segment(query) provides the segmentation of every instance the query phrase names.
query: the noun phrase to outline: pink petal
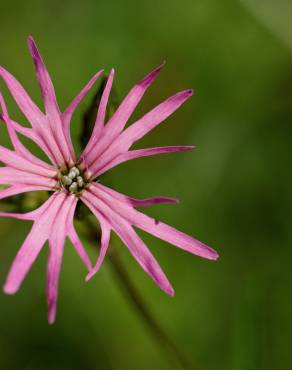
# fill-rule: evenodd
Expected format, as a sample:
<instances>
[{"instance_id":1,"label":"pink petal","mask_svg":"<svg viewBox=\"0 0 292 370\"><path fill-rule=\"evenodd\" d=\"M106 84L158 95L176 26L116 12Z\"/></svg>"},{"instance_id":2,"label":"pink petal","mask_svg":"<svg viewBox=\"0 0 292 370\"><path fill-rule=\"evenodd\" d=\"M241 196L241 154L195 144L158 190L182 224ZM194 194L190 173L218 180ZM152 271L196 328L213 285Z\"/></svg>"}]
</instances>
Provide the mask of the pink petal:
<instances>
[{"instance_id":1,"label":"pink petal","mask_svg":"<svg viewBox=\"0 0 292 370\"><path fill-rule=\"evenodd\" d=\"M62 115L62 119L65 136L68 144L71 149L72 153L74 152L70 133L70 124L72 117L73 114L81 101L90 90L96 81L100 76L103 72L103 70L102 70L98 72L97 72L88 83L74 99Z\"/></svg>"},{"instance_id":2,"label":"pink petal","mask_svg":"<svg viewBox=\"0 0 292 370\"><path fill-rule=\"evenodd\" d=\"M125 152L137 141L172 114L176 110L193 94L192 90L186 90L171 97L146 114L140 119L130 126L108 145L108 147L103 149L102 154L99 149L99 154L94 161L89 161L89 157L86 159L89 171L88 172L90 176L95 172L94 169L99 167L99 164L108 161Z\"/></svg>"},{"instance_id":3,"label":"pink petal","mask_svg":"<svg viewBox=\"0 0 292 370\"><path fill-rule=\"evenodd\" d=\"M28 47L34 63L37 75L38 80L42 94L46 112L54 117L59 115L59 109L56 98L54 87L45 65L42 58L32 37L30 36L28 39Z\"/></svg>"},{"instance_id":4,"label":"pink petal","mask_svg":"<svg viewBox=\"0 0 292 370\"><path fill-rule=\"evenodd\" d=\"M59 147L58 147L54 138L52 138L52 133L48 132L48 124L47 120L45 116L33 102L23 88L15 78L8 72L4 68L0 67L0 75L3 79L19 107L28 120L36 131L33 136L34 142L37 137L39 139L38 144L53 162L62 165L64 161ZM28 134L27 129L24 133Z\"/></svg>"},{"instance_id":5,"label":"pink petal","mask_svg":"<svg viewBox=\"0 0 292 370\"><path fill-rule=\"evenodd\" d=\"M70 130L69 129L70 122L75 111L78 106L85 96L90 90L97 80L101 75L103 72L103 70L101 70L95 74L88 83L81 91L73 100L68 107L64 112L62 116L63 123L65 128L68 128L64 131Z\"/></svg>"},{"instance_id":6,"label":"pink petal","mask_svg":"<svg viewBox=\"0 0 292 370\"><path fill-rule=\"evenodd\" d=\"M2 118L6 124L11 141L17 153L25 158L30 162L37 165L39 167L46 169L50 168L52 171L52 167L38 158L33 155L32 154L22 143L19 139L15 131L15 128L8 114L7 108L3 98L1 94L0 95L0 105L3 112ZM16 123L17 126L21 126L20 125ZM56 172L55 169L54 172Z\"/></svg>"},{"instance_id":7,"label":"pink petal","mask_svg":"<svg viewBox=\"0 0 292 370\"><path fill-rule=\"evenodd\" d=\"M39 84L41 89L48 121L45 123L50 125L53 139L54 138L57 145L64 158L66 163L73 163L72 152L69 148L62 126L61 115L57 102L54 88L52 82L42 58L32 37L30 36L28 39L28 44L30 52L34 62ZM62 164L59 160L57 164Z\"/></svg>"},{"instance_id":8,"label":"pink petal","mask_svg":"<svg viewBox=\"0 0 292 370\"><path fill-rule=\"evenodd\" d=\"M127 122L149 86L150 86L160 71L164 64L163 64L148 75L135 86L131 90L122 102L117 110L106 125L103 135L97 146L90 152L86 155L85 159L89 167L95 160L96 160L121 132L124 128Z\"/></svg>"},{"instance_id":9,"label":"pink petal","mask_svg":"<svg viewBox=\"0 0 292 370\"><path fill-rule=\"evenodd\" d=\"M132 88L128 94L122 102L117 110L113 116L110 120L107 125L107 134L114 136L119 133L123 130L128 120L139 103L148 88L152 83L155 79L164 65L163 64L150 73L142 80L136 85Z\"/></svg>"},{"instance_id":10,"label":"pink petal","mask_svg":"<svg viewBox=\"0 0 292 370\"><path fill-rule=\"evenodd\" d=\"M61 167L65 164L71 165L73 164L73 160L69 154L66 156L64 153L65 151L68 152L68 145L66 141L63 133L59 133L56 131L60 131L61 122L56 120L57 121L48 121L41 127L36 127L35 131L40 140L41 145L40 146L56 166ZM56 123L56 127L54 127L54 123Z\"/></svg>"},{"instance_id":11,"label":"pink petal","mask_svg":"<svg viewBox=\"0 0 292 370\"><path fill-rule=\"evenodd\" d=\"M108 101L112 86L114 77L114 69L112 69L108 77L107 82L104 89L98 109L96 120L92 134L86 147L82 155L82 157L86 156L93 148L93 147L98 141L103 130L105 121L106 112Z\"/></svg>"},{"instance_id":12,"label":"pink petal","mask_svg":"<svg viewBox=\"0 0 292 370\"><path fill-rule=\"evenodd\" d=\"M23 220L27 220L34 221L42 216L42 215L55 200L55 198L60 194L58 193L53 193L53 195L43 204L38 208L30 212L26 213L16 213L0 212L0 217L5 217L18 219Z\"/></svg>"},{"instance_id":13,"label":"pink petal","mask_svg":"<svg viewBox=\"0 0 292 370\"><path fill-rule=\"evenodd\" d=\"M100 214L107 215L107 219L111 226L128 248L131 253L143 269L163 291L170 295L175 294L167 278L161 269L159 265L151 253L143 242L138 236L128 222L113 211L108 206L86 190L82 194L82 199L84 202L96 216L98 219Z\"/></svg>"},{"instance_id":14,"label":"pink petal","mask_svg":"<svg viewBox=\"0 0 292 370\"><path fill-rule=\"evenodd\" d=\"M51 231L49 235L49 244L50 250L47 271L47 290L48 314L48 320L51 325L55 320L56 312L56 308L58 293L58 284L61 265L66 235L66 231L68 219L70 212L71 208L75 208L77 202L77 198L72 195L70 196L66 196L58 212L54 217L53 222L51 226Z\"/></svg>"},{"instance_id":15,"label":"pink petal","mask_svg":"<svg viewBox=\"0 0 292 370\"><path fill-rule=\"evenodd\" d=\"M105 193L97 183L96 185L90 187L90 191L103 202L105 203L131 224L163 240L184 250L207 259L216 260L218 257L218 253L211 248L188 235L175 229L175 228L156 220L134 209L124 202L118 200L109 194L111 190L109 187Z\"/></svg>"},{"instance_id":16,"label":"pink petal","mask_svg":"<svg viewBox=\"0 0 292 370\"><path fill-rule=\"evenodd\" d=\"M28 128L23 126L17 122L9 118L9 121L11 125L15 131L20 133L26 137L27 137L33 141L35 141L35 137L36 135L31 128ZM7 123L7 119L5 118L3 114L0 114L0 120L6 123Z\"/></svg>"},{"instance_id":17,"label":"pink petal","mask_svg":"<svg viewBox=\"0 0 292 370\"><path fill-rule=\"evenodd\" d=\"M171 285L166 276L157 262L149 250L130 225L126 223L119 222L113 225L115 231L127 247L133 256L142 268L153 280L165 293L172 296L174 295L174 291Z\"/></svg>"},{"instance_id":18,"label":"pink petal","mask_svg":"<svg viewBox=\"0 0 292 370\"><path fill-rule=\"evenodd\" d=\"M88 270L89 271L91 271L92 267L92 265L87 253L84 248L74 228L74 227L68 229L68 236L76 251L79 256Z\"/></svg>"},{"instance_id":19,"label":"pink petal","mask_svg":"<svg viewBox=\"0 0 292 370\"><path fill-rule=\"evenodd\" d=\"M86 281L90 280L98 271L104 260L107 250L108 250L110 238L111 228L110 224L106 221L106 219L99 214L98 219L100 223L102 233L101 238L101 243L99 256L95 266L94 267L86 277Z\"/></svg>"},{"instance_id":20,"label":"pink petal","mask_svg":"<svg viewBox=\"0 0 292 370\"><path fill-rule=\"evenodd\" d=\"M34 125L39 125L44 123L45 117L44 115L35 104L21 85L11 74L2 67L0 67L0 74L17 104L27 119L28 121Z\"/></svg>"},{"instance_id":21,"label":"pink petal","mask_svg":"<svg viewBox=\"0 0 292 370\"><path fill-rule=\"evenodd\" d=\"M0 191L0 199L4 199L11 196L28 192L40 190L51 190L51 188L50 187L42 186L21 185L20 185L16 185Z\"/></svg>"},{"instance_id":22,"label":"pink petal","mask_svg":"<svg viewBox=\"0 0 292 370\"><path fill-rule=\"evenodd\" d=\"M99 187L105 192L116 199L126 203L134 207L140 207L149 206L161 203L179 203L178 199L168 197L160 196L144 199L138 199L127 196L108 188L108 187L101 185L103 184L98 184L98 188Z\"/></svg>"},{"instance_id":23,"label":"pink petal","mask_svg":"<svg viewBox=\"0 0 292 370\"><path fill-rule=\"evenodd\" d=\"M55 320L56 314L56 309L58 293L58 288L59 276L61 265L65 239L63 234L60 240L54 244L50 243L50 250L47 271L47 292L48 314L48 320L49 324L53 324Z\"/></svg>"},{"instance_id":24,"label":"pink petal","mask_svg":"<svg viewBox=\"0 0 292 370\"><path fill-rule=\"evenodd\" d=\"M12 184L33 185L49 187L52 189L56 186L57 182L58 181L52 178L51 178L22 171L13 168L5 167L0 167L0 184Z\"/></svg>"},{"instance_id":25,"label":"pink petal","mask_svg":"<svg viewBox=\"0 0 292 370\"><path fill-rule=\"evenodd\" d=\"M127 161L139 158L151 156L161 154L166 154L183 151L188 151L193 149L193 146L167 146L165 147L161 147L149 148L137 150L128 151L124 153L120 154L113 158L114 159L109 160L112 156L110 152L105 152L98 160L95 165L90 168L91 172L93 172L92 177L94 178L99 176L107 171L112 168L118 165Z\"/></svg>"},{"instance_id":26,"label":"pink petal","mask_svg":"<svg viewBox=\"0 0 292 370\"><path fill-rule=\"evenodd\" d=\"M52 163L56 163L54 156L48 146L33 129L25 127L24 127L18 123L13 120L9 119L10 124L15 131L21 134L29 139L39 146L47 156L52 162ZM44 166L52 167L48 164L33 156L35 159L34 158L35 163L37 159L39 163L42 162ZM0 115L0 120L1 120L7 123L7 121L1 113Z\"/></svg>"},{"instance_id":27,"label":"pink petal","mask_svg":"<svg viewBox=\"0 0 292 370\"><path fill-rule=\"evenodd\" d=\"M9 166L19 170L25 171L25 172L52 178L56 177L57 173L57 170L52 168L52 169L47 168L33 163L23 157L12 151L1 146L0 147L0 161Z\"/></svg>"},{"instance_id":28,"label":"pink petal","mask_svg":"<svg viewBox=\"0 0 292 370\"><path fill-rule=\"evenodd\" d=\"M12 265L5 283L4 288L5 293L10 294L14 294L18 289L29 270L36 259L45 242L49 236L52 224L61 205L65 197L60 195L48 200L41 208L42 212L36 220L31 230L19 251Z\"/></svg>"},{"instance_id":29,"label":"pink petal","mask_svg":"<svg viewBox=\"0 0 292 370\"><path fill-rule=\"evenodd\" d=\"M74 214L77 202L76 200L75 206L71 208L70 213L69 212L66 228L66 234L67 234L77 253L80 257L84 264L88 270L89 272L92 268L92 265L87 253L86 252L75 230L73 222Z\"/></svg>"},{"instance_id":30,"label":"pink petal","mask_svg":"<svg viewBox=\"0 0 292 370\"><path fill-rule=\"evenodd\" d=\"M133 144L135 142L140 139L159 124L169 117L172 113L178 109L187 99L193 95L193 90L186 90L176 94L172 96L149 112L125 130L121 135L116 144L120 146L125 150L129 149Z\"/></svg>"}]
</instances>

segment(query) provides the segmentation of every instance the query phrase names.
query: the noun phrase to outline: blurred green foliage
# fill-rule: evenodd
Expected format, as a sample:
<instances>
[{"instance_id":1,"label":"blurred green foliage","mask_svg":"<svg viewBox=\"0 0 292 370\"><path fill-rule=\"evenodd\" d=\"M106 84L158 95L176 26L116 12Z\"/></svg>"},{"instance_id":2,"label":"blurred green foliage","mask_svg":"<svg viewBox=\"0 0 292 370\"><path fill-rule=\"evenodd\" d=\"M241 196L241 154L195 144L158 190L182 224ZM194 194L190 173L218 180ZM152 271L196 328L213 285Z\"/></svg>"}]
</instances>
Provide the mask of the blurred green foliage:
<instances>
[{"instance_id":1,"label":"blurred green foliage","mask_svg":"<svg viewBox=\"0 0 292 370\"><path fill-rule=\"evenodd\" d=\"M122 245L117 244L129 274L162 324L199 370L282 370L291 368L291 316L292 308L291 285L291 216L292 56L291 2L211 0L153 1L62 1L1 1L0 26L0 64L16 75L39 104L41 100L30 58L25 46L25 38L31 33L38 43L53 79L61 107L65 107L97 69L115 67L117 95L122 98L131 86L166 58L167 65L140 105L131 122L168 96L182 89L193 87L197 93L188 103L140 143L139 147L169 144L196 144L195 152L139 160L116 167L104 181L116 189L133 196L142 197L162 194L181 198L181 204L156 206L147 212L193 235L217 249L222 257L215 264L187 254L143 233L143 237L164 268L176 291L175 298L166 297L139 268ZM85 270L69 243L65 253L61 279L57 323L52 327L47 326L44 293L47 250L43 251L17 296L0 296L0 370L94 370L115 369L140 370L177 368L166 356L124 296L107 263L92 281L84 284ZM3 283L10 265L30 226L28 222L1 219L0 278ZM94 94L94 90L74 117L72 132L78 138L83 113ZM13 118L25 122L1 81L0 86ZM1 144L9 144L5 130L1 127ZM96 251L87 246L92 258L96 258Z\"/></svg>"}]
</instances>

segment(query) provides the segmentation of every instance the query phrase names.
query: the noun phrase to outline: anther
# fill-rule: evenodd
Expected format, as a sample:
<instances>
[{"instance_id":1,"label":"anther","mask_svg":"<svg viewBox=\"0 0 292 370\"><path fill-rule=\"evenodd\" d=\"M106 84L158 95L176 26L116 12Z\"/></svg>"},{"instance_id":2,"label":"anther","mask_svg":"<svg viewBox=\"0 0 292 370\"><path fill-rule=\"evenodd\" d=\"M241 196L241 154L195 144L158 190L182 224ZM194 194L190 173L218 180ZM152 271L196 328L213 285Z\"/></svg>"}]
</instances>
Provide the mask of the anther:
<instances>
[{"instance_id":1,"label":"anther","mask_svg":"<svg viewBox=\"0 0 292 370\"><path fill-rule=\"evenodd\" d=\"M76 192L78 188L78 186L76 182L73 182L69 187L69 191L72 193Z\"/></svg>"},{"instance_id":2,"label":"anther","mask_svg":"<svg viewBox=\"0 0 292 370\"><path fill-rule=\"evenodd\" d=\"M84 185L84 181L82 177L81 176L77 176L77 180L76 178L78 186L78 187L82 187Z\"/></svg>"},{"instance_id":3,"label":"anther","mask_svg":"<svg viewBox=\"0 0 292 370\"><path fill-rule=\"evenodd\" d=\"M60 183L61 187L66 189L69 192L77 195L81 193L87 182L86 181L83 177L83 173L80 169L75 166L73 166L73 167L69 169L67 173L63 172L60 173Z\"/></svg>"},{"instance_id":4,"label":"anther","mask_svg":"<svg viewBox=\"0 0 292 370\"><path fill-rule=\"evenodd\" d=\"M69 174L68 175L68 176L72 181L76 176L75 172L70 170Z\"/></svg>"},{"instance_id":5,"label":"anther","mask_svg":"<svg viewBox=\"0 0 292 370\"><path fill-rule=\"evenodd\" d=\"M72 179L68 176L62 176L62 182L63 184L68 186L71 185L72 181Z\"/></svg>"}]
</instances>

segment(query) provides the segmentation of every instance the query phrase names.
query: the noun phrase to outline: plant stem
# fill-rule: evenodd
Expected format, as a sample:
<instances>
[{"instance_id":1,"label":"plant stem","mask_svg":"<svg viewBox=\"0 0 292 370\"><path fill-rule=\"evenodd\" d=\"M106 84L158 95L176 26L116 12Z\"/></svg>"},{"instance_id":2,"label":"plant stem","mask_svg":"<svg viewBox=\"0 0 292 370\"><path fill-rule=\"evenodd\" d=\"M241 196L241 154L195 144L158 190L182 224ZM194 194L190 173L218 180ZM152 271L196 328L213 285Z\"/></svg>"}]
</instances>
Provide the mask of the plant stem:
<instances>
[{"instance_id":1,"label":"plant stem","mask_svg":"<svg viewBox=\"0 0 292 370\"><path fill-rule=\"evenodd\" d=\"M167 354L171 356L171 360L176 360L181 369L190 370L194 368L189 361L177 346L175 342L159 322L146 302L134 284L130 276L125 268L119 255L112 247L111 250L108 254L108 258L113 272L116 276L118 281L122 287L125 294L130 300L133 306L145 325L157 341L162 344ZM87 237L88 241L96 246L96 241L101 239L96 226L89 222L88 223L89 228L87 231Z\"/></svg>"}]
</instances>

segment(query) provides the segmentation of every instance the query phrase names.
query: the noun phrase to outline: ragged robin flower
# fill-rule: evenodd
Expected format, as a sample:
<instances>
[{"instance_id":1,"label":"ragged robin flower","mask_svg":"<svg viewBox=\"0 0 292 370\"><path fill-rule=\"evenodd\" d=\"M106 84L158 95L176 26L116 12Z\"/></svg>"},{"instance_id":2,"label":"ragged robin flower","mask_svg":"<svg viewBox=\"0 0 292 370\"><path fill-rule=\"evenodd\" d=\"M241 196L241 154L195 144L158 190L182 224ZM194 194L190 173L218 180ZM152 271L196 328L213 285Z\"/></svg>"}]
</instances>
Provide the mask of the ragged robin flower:
<instances>
[{"instance_id":1,"label":"ragged robin flower","mask_svg":"<svg viewBox=\"0 0 292 370\"><path fill-rule=\"evenodd\" d=\"M49 199L37 209L26 214L1 212L0 216L33 221L32 228L16 256L4 285L4 290L8 295L16 292L47 240L49 248L47 282L48 322L53 323L55 319L59 276L65 240L70 240L88 270L87 281L99 270L107 251L112 230L117 234L140 265L161 289L170 295L174 295L174 290L157 262L134 228L138 228L193 254L212 260L217 259L218 255L214 250L180 231L175 229L140 212L136 208L162 203L175 203L176 199L165 197L156 197L140 200L119 193L105 186L97 180L105 172L121 163L137 158L193 149L189 146L172 146L130 150L133 144L162 122L184 103L192 94L191 90L182 91L170 97L128 127L127 122L146 91L160 71L161 67L157 68L132 88L109 120L105 122L107 105L114 77L114 70L111 70L101 97L92 134L81 156L77 158L74 151L70 134L70 122L75 109L103 72L98 72L74 99L64 112L60 112L52 82L41 56L32 37L28 37L28 45L34 64L44 103L45 114L38 108L18 81L1 66L0 74L21 111L32 126L27 128L11 119L1 94L0 99L2 113L0 117L5 123L13 146L13 150L0 146L0 160L4 165L0 170L0 183L10 186L0 191L0 199L31 191L44 190L51 192ZM74 212L78 201L83 202L97 218L101 228L100 252L96 263L93 268L73 225ZM38 145L50 160L50 164L34 156L19 139L18 134L25 136Z\"/></svg>"}]
</instances>

